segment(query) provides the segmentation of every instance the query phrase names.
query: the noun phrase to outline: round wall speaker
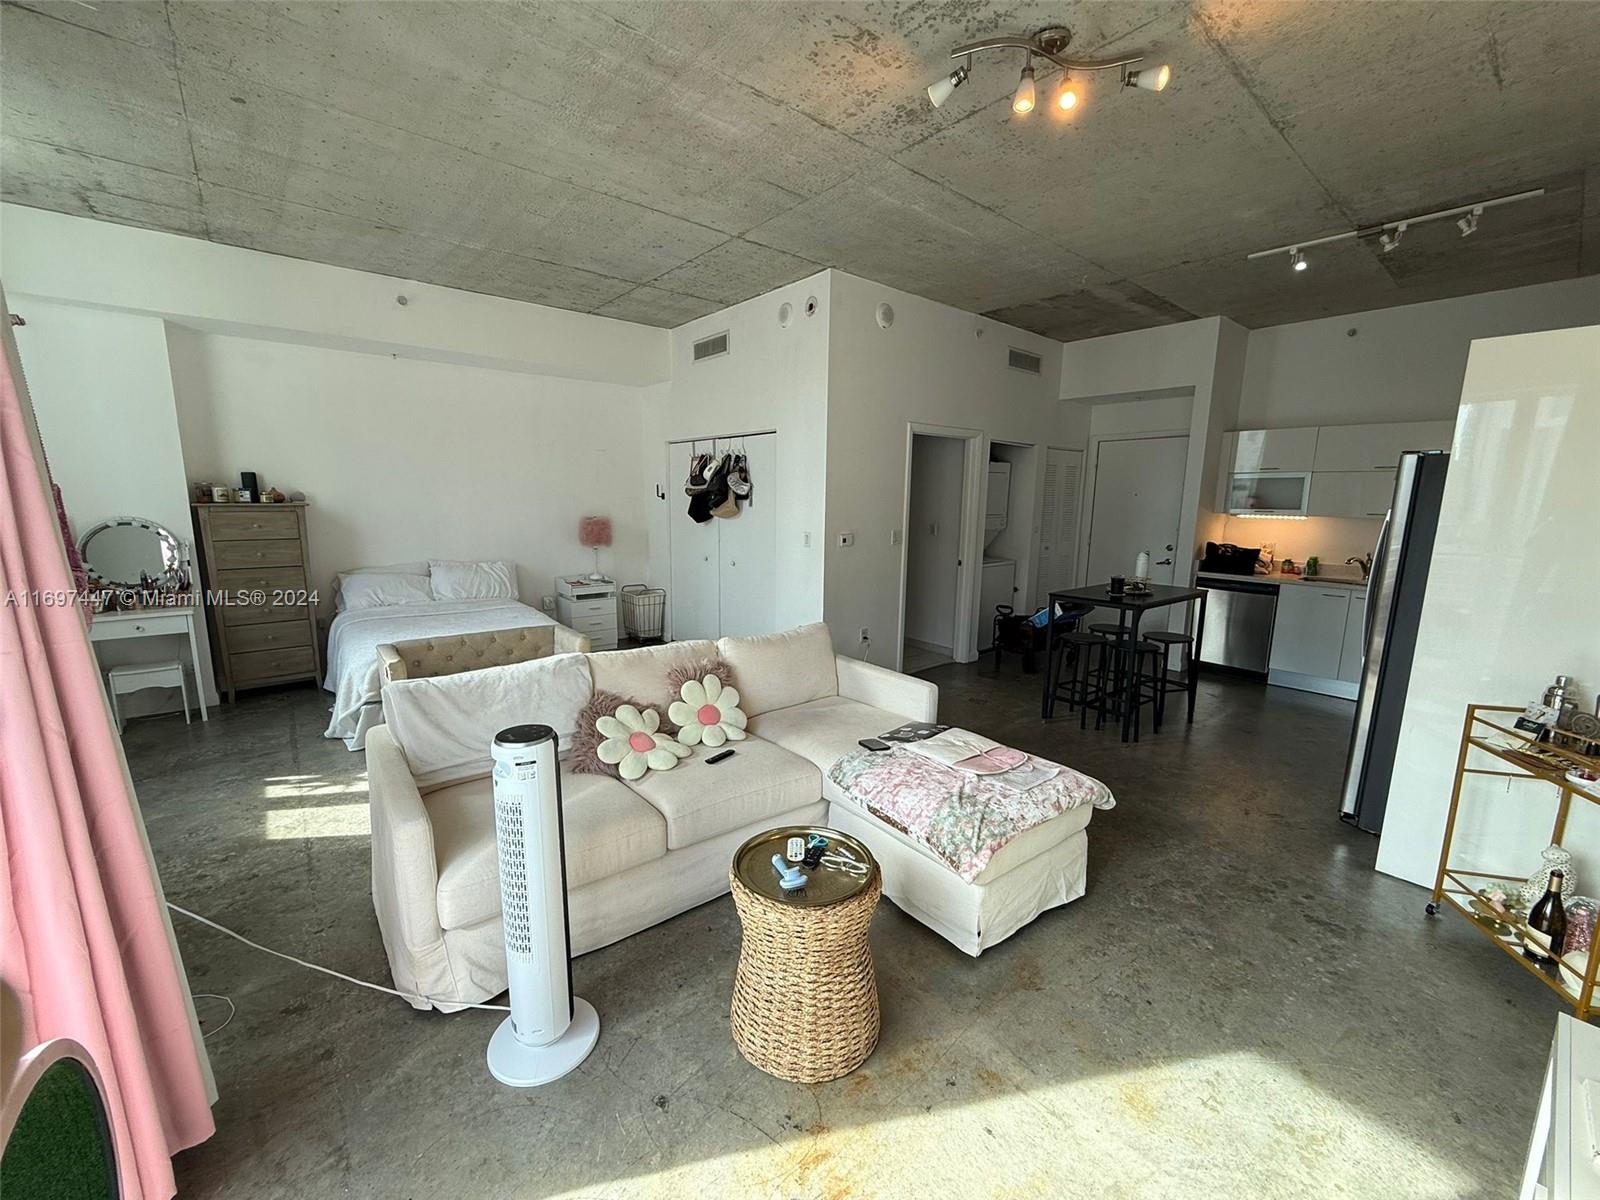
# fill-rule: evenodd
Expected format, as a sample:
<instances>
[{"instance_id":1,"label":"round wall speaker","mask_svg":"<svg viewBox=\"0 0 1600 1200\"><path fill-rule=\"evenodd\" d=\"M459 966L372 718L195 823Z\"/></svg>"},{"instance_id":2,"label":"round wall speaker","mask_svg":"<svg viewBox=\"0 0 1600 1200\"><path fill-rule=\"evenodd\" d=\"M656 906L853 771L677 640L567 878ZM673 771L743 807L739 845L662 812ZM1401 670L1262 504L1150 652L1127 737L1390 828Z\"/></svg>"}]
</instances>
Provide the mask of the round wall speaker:
<instances>
[{"instance_id":1,"label":"round wall speaker","mask_svg":"<svg viewBox=\"0 0 1600 1200\"><path fill-rule=\"evenodd\" d=\"M815 315L819 307L819 300L814 296L809 296L805 302L805 315L808 317Z\"/></svg>"},{"instance_id":2,"label":"round wall speaker","mask_svg":"<svg viewBox=\"0 0 1600 1200\"><path fill-rule=\"evenodd\" d=\"M778 322L781 328L788 328L792 323L794 312L792 304L785 302L778 308Z\"/></svg>"},{"instance_id":3,"label":"round wall speaker","mask_svg":"<svg viewBox=\"0 0 1600 1200\"><path fill-rule=\"evenodd\" d=\"M879 326L884 329L889 329L894 323L895 315L893 307L888 302L880 302L876 308L876 319Z\"/></svg>"}]
</instances>

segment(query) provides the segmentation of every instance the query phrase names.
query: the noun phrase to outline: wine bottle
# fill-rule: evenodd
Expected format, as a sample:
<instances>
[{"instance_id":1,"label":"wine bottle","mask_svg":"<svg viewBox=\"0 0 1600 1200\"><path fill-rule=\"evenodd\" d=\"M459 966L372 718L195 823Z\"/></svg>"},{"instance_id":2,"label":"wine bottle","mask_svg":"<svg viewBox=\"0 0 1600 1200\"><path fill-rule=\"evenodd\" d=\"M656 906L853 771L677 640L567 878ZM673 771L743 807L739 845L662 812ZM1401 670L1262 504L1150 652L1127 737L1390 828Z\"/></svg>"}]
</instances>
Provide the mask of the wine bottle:
<instances>
[{"instance_id":1,"label":"wine bottle","mask_svg":"<svg viewBox=\"0 0 1600 1200\"><path fill-rule=\"evenodd\" d=\"M1530 945L1524 945L1524 956L1536 962L1551 963L1558 962L1563 951L1567 922L1561 892L1564 881L1564 873L1558 869L1550 871L1546 892L1536 903L1530 912L1527 922L1529 928L1546 936L1549 942L1549 955L1541 955Z\"/></svg>"}]
</instances>

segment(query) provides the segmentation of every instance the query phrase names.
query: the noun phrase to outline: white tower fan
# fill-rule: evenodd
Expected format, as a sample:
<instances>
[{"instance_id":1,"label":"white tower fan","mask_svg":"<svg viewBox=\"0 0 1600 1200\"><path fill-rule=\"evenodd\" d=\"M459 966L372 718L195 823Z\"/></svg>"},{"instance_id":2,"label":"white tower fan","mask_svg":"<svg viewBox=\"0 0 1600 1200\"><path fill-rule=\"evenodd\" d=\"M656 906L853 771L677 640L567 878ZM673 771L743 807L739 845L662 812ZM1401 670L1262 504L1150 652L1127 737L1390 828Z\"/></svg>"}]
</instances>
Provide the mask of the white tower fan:
<instances>
[{"instance_id":1,"label":"white tower fan","mask_svg":"<svg viewBox=\"0 0 1600 1200\"><path fill-rule=\"evenodd\" d=\"M487 1052L488 1067L496 1079L509 1086L524 1087L546 1084L567 1075L584 1061L598 1040L599 1018L593 1006L572 994L569 933L557 737L549 726L528 723L498 732L492 744L494 804L505 945L509 980L510 1014L493 1033Z\"/></svg>"}]
</instances>

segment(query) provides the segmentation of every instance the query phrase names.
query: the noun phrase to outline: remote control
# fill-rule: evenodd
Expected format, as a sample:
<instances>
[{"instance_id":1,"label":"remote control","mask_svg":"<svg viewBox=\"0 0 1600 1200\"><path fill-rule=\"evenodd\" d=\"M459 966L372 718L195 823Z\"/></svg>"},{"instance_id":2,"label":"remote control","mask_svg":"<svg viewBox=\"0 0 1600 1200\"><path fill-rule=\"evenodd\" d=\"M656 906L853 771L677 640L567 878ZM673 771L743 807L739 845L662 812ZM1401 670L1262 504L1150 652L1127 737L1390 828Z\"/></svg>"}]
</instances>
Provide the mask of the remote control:
<instances>
[{"instance_id":1,"label":"remote control","mask_svg":"<svg viewBox=\"0 0 1600 1200\"><path fill-rule=\"evenodd\" d=\"M785 855L789 862L799 862L804 859L806 851L806 842L804 838L797 836L792 836L787 839Z\"/></svg>"},{"instance_id":2,"label":"remote control","mask_svg":"<svg viewBox=\"0 0 1600 1200\"><path fill-rule=\"evenodd\" d=\"M705 760L708 765L713 765L727 759L735 754L735 750L730 748L709 757Z\"/></svg>"}]
</instances>

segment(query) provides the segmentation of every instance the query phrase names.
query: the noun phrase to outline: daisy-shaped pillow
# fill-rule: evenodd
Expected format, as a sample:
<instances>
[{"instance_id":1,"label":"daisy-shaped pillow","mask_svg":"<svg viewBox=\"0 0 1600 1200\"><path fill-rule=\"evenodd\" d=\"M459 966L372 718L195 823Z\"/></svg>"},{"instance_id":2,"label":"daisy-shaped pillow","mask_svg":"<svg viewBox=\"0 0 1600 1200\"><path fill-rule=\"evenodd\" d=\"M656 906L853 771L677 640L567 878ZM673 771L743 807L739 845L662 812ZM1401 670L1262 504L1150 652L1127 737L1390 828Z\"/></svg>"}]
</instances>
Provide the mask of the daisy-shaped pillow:
<instances>
[{"instance_id":1,"label":"daisy-shaped pillow","mask_svg":"<svg viewBox=\"0 0 1600 1200\"><path fill-rule=\"evenodd\" d=\"M685 747L703 743L709 747L721 746L727 741L743 740L746 736L747 717L738 706L740 693L734 688L724 686L716 675L708 674L702 679L685 681L680 688L680 700L672 702L668 709L668 718L679 726L678 739Z\"/></svg>"},{"instance_id":2,"label":"daisy-shaped pillow","mask_svg":"<svg viewBox=\"0 0 1600 1200\"><path fill-rule=\"evenodd\" d=\"M602 762L619 766L620 777L625 780L638 780L649 770L669 770L690 753L687 747L659 732L660 714L652 708L643 711L631 704L622 704L612 715L599 717L595 723L596 732L604 738L595 752Z\"/></svg>"}]
</instances>

